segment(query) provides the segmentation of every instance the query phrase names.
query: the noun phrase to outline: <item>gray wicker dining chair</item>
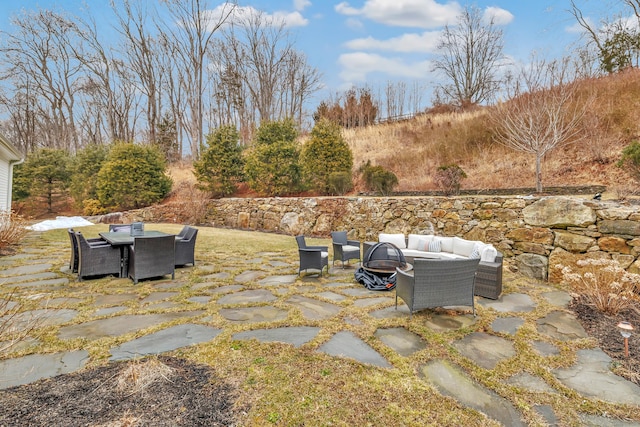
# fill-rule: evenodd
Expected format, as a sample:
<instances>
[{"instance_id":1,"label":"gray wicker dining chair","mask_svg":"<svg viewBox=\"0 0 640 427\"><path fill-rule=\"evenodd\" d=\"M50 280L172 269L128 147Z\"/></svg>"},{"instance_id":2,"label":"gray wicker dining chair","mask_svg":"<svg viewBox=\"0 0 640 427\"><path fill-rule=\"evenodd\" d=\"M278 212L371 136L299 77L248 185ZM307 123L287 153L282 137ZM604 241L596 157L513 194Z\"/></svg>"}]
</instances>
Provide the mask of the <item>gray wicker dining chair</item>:
<instances>
[{"instance_id":1,"label":"gray wicker dining chair","mask_svg":"<svg viewBox=\"0 0 640 427\"><path fill-rule=\"evenodd\" d=\"M300 261L299 274L304 270L312 269L319 270L319 274L322 275L323 270L326 266L328 274L328 246L308 246L304 236L300 235L295 237L297 242Z\"/></svg>"},{"instance_id":2,"label":"gray wicker dining chair","mask_svg":"<svg viewBox=\"0 0 640 427\"><path fill-rule=\"evenodd\" d=\"M78 271L79 257L77 241L75 237L75 232L72 228L68 228L68 234L70 239L71 251L69 266L69 270L73 273L77 273ZM110 244L101 238L84 238L90 245L108 245Z\"/></svg>"},{"instance_id":3,"label":"gray wicker dining chair","mask_svg":"<svg viewBox=\"0 0 640 427\"><path fill-rule=\"evenodd\" d=\"M411 315L416 311L428 308L456 306L470 306L475 317L474 292L475 275L478 268L479 259L431 259L415 258L413 264L413 271L408 272L397 269L396 284L396 310L399 297L408 305Z\"/></svg>"},{"instance_id":4,"label":"gray wicker dining chair","mask_svg":"<svg viewBox=\"0 0 640 427\"><path fill-rule=\"evenodd\" d=\"M140 279L160 277L170 274L173 280L175 277L175 239L174 235L161 236L135 237L133 245L129 246L128 275L136 285Z\"/></svg>"},{"instance_id":5,"label":"gray wicker dining chair","mask_svg":"<svg viewBox=\"0 0 640 427\"><path fill-rule=\"evenodd\" d=\"M78 269L77 267L78 279L81 281L86 277L108 275L114 275L119 277L121 272L121 253L120 249L109 244L92 244L83 236L81 232L73 232L76 241L78 252Z\"/></svg>"},{"instance_id":6,"label":"gray wicker dining chair","mask_svg":"<svg viewBox=\"0 0 640 427\"><path fill-rule=\"evenodd\" d=\"M182 237L182 238L175 240L175 266L183 266L187 264L195 265L195 247L198 229L187 226L188 228Z\"/></svg>"},{"instance_id":7,"label":"gray wicker dining chair","mask_svg":"<svg viewBox=\"0 0 640 427\"><path fill-rule=\"evenodd\" d=\"M335 232L331 232L333 249L333 265L337 260L341 261L344 270L345 261L352 259L362 260L361 259L360 240L349 240L346 231L337 231Z\"/></svg>"}]
</instances>

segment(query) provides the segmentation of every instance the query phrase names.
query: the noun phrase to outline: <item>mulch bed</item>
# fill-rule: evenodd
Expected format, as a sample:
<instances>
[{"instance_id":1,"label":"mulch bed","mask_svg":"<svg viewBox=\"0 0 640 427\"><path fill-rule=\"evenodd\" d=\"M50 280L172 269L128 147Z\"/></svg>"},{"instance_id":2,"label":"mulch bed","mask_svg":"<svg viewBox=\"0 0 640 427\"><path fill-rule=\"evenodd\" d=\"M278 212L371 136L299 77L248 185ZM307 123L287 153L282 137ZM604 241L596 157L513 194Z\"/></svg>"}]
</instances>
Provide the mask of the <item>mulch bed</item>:
<instances>
[{"instance_id":1,"label":"mulch bed","mask_svg":"<svg viewBox=\"0 0 640 427\"><path fill-rule=\"evenodd\" d=\"M211 367L176 358L160 357L155 361L172 368L171 376L158 378L141 389L133 390L119 387L126 369L130 368L132 363L142 364L146 361L111 363L105 366L60 376L5 390L0 392L0 426L107 426L111 427L166 426L231 426L235 425L234 388L216 378Z\"/></svg>"},{"instance_id":2,"label":"mulch bed","mask_svg":"<svg viewBox=\"0 0 640 427\"><path fill-rule=\"evenodd\" d=\"M638 305L621 312L614 316L607 315L597 310L593 306L588 304L580 298L574 298L569 305L569 309L573 311L589 336L597 339L599 347L609 356L613 359L615 365L617 365L616 373L635 383L640 385L640 306ZM617 326L620 321L628 321L635 329L629 340L629 358L625 357L624 348L624 341Z\"/></svg>"}]
</instances>

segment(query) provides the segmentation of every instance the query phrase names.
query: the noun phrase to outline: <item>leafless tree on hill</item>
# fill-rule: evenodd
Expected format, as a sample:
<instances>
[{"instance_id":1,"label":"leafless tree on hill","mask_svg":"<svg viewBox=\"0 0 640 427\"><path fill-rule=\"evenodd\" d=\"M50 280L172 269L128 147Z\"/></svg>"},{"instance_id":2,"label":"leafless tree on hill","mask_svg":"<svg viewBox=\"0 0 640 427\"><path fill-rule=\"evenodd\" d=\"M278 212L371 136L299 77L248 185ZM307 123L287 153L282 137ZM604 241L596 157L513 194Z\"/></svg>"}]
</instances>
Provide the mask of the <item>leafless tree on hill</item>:
<instances>
[{"instance_id":1,"label":"leafless tree on hill","mask_svg":"<svg viewBox=\"0 0 640 427\"><path fill-rule=\"evenodd\" d=\"M555 149L570 143L577 143L582 137L582 120L592 101L590 97L582 99L578 96L577 87L572 78L566 75L568 61L548 61L540 60L534 62L520 73L520 80L513 90L513 96L506 102L500 103L493 108L491 118L495 126L495 140L499 143L520 152L529 153L535 155L536 192L542 192L542 162L546 155Z\"/></svg>"},{"instance_id":2,"label":"leafless tree on hill","mask_svg":"<svg viewBox=\"0 0 640 427\"><path fill-rule=\"evenodd\" d=\"M439 57L434 61L434 69L442 73L448 82L438 86L439 91L448 99L463 108L489 100L499 88L498 70L503 59L503 31L497 27L493 18L486 21L481 10L474 6L467 6L460 15L456 26L445 26L438 44Z\"/></svg>"}]
</instances>

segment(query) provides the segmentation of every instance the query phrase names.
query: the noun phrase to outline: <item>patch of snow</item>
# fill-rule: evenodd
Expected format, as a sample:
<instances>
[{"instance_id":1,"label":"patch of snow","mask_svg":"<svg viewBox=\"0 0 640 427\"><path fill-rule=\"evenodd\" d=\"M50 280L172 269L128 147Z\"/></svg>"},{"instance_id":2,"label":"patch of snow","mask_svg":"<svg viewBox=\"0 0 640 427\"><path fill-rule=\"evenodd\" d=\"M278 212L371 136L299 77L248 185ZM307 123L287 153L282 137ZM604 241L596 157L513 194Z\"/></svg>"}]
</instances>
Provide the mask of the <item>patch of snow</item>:
<instances>
[{"instance_id":1,"label":"patch of snow","mask_svg":"<svg viewBox=\"0 0 640 427\"><path fill-rule=\"evenodd\" d=\"M45 231L54 229L67 228L71 228L92 225L94 224L88 221L82 217L78 216L71 217L59 216L54 220L46 220L35 224L31 226L25 227L30 230L39 231Z\"/></svg>"}]
</instances>

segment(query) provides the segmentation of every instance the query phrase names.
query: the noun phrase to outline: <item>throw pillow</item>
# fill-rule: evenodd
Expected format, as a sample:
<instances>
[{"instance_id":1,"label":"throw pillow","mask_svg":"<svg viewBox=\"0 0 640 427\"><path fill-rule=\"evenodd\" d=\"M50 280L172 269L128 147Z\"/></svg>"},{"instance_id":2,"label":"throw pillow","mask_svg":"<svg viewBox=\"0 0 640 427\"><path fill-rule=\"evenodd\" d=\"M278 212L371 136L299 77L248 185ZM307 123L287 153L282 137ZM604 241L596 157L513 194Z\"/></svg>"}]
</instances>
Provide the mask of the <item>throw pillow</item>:
<instances>
[{"instance_id":1,"label":"throw pillow","mask_svg":"<svg viewBox=\"0 0 640 427\"><path fill-rule=\"evenodd\" d=\"M418 234L409 234L408 237L407 249L411 249L418 250L418 248L419 240L422 236Z\"/></svg>"},{"instance_id":2,"label":"throw pillow","mask_svg":"<svg viewBox=\"0 0 640 427\"><path fill-rule=\"evenodd\" d=\"M480 259L481 255L481 249L480 244L476 243L473 248L471 254L469 255L469 259Z\"/></svg>"},{"instance_id":3,"label":"throw pillow","mask_svg":"<svg viewBox=\"0 0 640 427\"><path fill-rule=\"evenodd\" d=\"M441 252L441 243L440 239L434 238L433 240L428 243L428 251L431 252Z\"/></svg>"}]
</instances>

